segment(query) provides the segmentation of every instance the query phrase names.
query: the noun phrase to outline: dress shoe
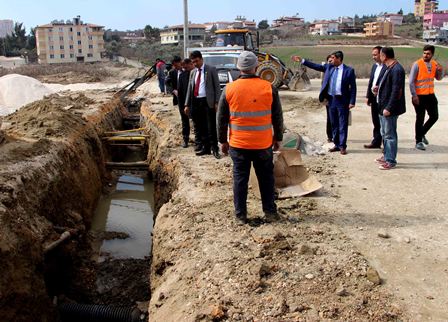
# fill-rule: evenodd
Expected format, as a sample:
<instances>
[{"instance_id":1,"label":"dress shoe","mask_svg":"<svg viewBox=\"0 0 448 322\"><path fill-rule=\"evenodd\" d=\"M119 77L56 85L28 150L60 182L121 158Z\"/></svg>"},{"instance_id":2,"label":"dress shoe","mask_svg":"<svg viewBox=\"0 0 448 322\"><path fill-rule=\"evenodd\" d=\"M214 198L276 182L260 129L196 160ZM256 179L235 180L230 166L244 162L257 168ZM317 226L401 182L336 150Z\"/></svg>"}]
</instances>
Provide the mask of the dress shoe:
<instances>
[{"instance_id":1,"label":"dress shoe","mask_svg":"<svg viewBox=\"0 0 448 322\"><path fill-rule=\"evenodd\" d=\"M331 152L337 152L341 150L339 148L335 146L335 147L329 149L328 151Z\"/></svg>"},{"instance_id":2,"label":"dress shoe","mask_svg":"<svg viewBox=\"0 0 448 322\"><path fill-rule=\"evenodd\" d=\"M212 154L211 153L209 149L205 149L205 148L201 150L197 152L196 151L196 156L208 155Z\"/></svg>"},{"instance_id":3,"label":"dress shoe","mask_svg":"<svg viewBox=\"0 0 448 322\"><path fill-rule=\"evenodd\" d=\"M342 155L346 155L347 154L347 150L345 148L341 148L343 149L340 149L340 154Z\"/></svg>"},{"instance_id":4,"label":"dress shoe","mask_svg":"<svg viewBox=\"0 0 448 322\"><path fill-rule=\"evenodd\" d=\"M201 145L197 145L194 150L196 152L198 152L204 149L203 148Z\"/></svg>"},{"instance_id":5,"label":"dress shoe","mask_svg":"<svg viewBox=\"0 0 448 322\"><path fill-rule=\"evenodd\" d=\"M369 149L380 149L381 147L382 146L375 145L371 143L369 144L364 144L364 148Z\"/></svg>"},{"instance_id":6,"label":"dress shoe","mask_svg":"<svg viewBox=\"0 0 448 322\"><path fill-rule=\"evenodd\" d=\"M422 141L425 145L429 145L429 141L427 140L425 136L422 137Z\"/></svg>"},{"instance_id":7,"label":"dress shoe","mask_svg":"<svg viewBox=\"0 0 448 322\"><path fill-rule=\"evenodd\" d=\"M237 224L238 225L243 225L247 223L247 214L245 213L241 213L243 214L236 214L235 216Z\"/></svg>"},{"instance_id":8,"label":"dress shoe","mask_svg":"<svg viewBox=\"0 0 448 322\"><path fill-rule=\"evenodd\" d=\"M217 159L221 159L221 156L218 150L216 149L215 148L212 152L213 156Z\"/></svg>"},{"instance_id":9,"label":"dress shoe","mask_svg":"<svg viewBox=\"0 0 448 322\"><path fill-rule=\"evenodd\" d=\"M182 148L187 148L188 146L188 142L184 142L182 145Z\"/></svg>"}]
</instances>

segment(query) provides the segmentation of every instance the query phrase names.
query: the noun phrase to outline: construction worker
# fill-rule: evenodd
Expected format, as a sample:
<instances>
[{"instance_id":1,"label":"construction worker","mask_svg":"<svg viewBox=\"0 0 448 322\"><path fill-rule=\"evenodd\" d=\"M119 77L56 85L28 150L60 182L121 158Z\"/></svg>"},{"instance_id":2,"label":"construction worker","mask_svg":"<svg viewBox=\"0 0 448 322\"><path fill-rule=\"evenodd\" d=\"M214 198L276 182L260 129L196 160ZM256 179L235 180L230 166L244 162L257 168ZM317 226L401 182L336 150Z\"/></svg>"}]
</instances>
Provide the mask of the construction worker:
<instances>
[{"instance_id":1,"label":"construction worker","mask_svg":"<svg viewBox=\"0 0 448 322\"><path fill-rule=\"evenodd\" d=\"M423 49L423 57L413 64L410 74L410 81L409 81L412 98L412 102L414 106L416 114L415 131L416 149L422 150L426 150L426 145L430 144L426 138L426 134L438 119L438 102L434 92L434 79L441 80L443 77L443 70L442 66L432 59L435 51L435 47L431 45L426 45ZM429 117L425 124L424 122L425 116L425 112L427 112Z\"/></svg>"},{"instance_id":2,"label":"construction worker","mask_svg":"<svg viewBox=\"0 0 448 322\"><path fill-rule=\"evenodd\" d=\"M266 221L270 222L279 219L275 202L274 189L273 160L273 149L277 150L283 138L283 122L282 109L277 89L268 82L255 75L258 59L256 55L249 51L243 51L238 58L237 67L241 72L240 78L234 82L227 84L221 96L218 107L217 122L218 139L221 144L221 149L224 154L230 153L233 163L233 184L235 215L239 223L247 223L247 202L248 182L252 162L257 176L262 202L262 206ZM228 128L230 128L228 141Z\"/></svg>"}]
</instances>

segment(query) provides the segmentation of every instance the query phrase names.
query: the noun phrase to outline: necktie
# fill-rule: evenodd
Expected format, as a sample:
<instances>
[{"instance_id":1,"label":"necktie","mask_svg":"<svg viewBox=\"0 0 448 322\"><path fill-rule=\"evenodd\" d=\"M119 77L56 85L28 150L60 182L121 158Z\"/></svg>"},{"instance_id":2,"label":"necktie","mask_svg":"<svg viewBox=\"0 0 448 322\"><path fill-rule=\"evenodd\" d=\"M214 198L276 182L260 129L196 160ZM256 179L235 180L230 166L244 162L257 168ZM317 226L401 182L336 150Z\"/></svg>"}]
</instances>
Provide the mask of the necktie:
<instances>
[{"instance_id":1,"label":"necktie","mask_svg":"<svg viewBox=\"0 0 448 322\"><path fill-rule=\"evenodd\" d=\"M198 76L196 80L194 91L194 97L197 97L199 93L199 89L201 81L201 68L199 68L198 71Z\"/></svg>"},{"instance_id":2,"label":"necktie","mask_svg":"<svg viewBox=\"0 0 448 322\"><path fill-rule=\"evenodd\" d=\"M336 87L338 75L338 67L336 67L332 75L331 84L331 90L330 92L332 96L336 95Z\"/></svg>"}]
</instances>

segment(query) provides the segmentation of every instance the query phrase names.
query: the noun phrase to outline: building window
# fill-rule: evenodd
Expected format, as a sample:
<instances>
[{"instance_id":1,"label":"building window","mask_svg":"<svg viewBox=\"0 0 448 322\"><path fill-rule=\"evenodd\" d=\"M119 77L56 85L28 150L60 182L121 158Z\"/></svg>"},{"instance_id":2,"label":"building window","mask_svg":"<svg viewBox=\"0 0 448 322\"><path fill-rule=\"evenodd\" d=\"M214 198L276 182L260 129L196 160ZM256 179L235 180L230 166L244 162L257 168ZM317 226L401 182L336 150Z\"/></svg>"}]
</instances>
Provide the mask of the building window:
<instances>
[{"instance_id":1,"label":"building window","mask_svg":"<svg viewBox=\"0 0 448 322\"><path fill-rule=\"evenodd\" d=\"M93 36L89 36L88 38L89 40L93 40Z\"/></svg>"},{"instance_id":2,"label":"building window","mask_svg":"<svg viewBox=\"0 0 448 322\"><path fill-rule=\"evenodd\" d=\"M72 26L71 28L70 26L69 31L72 32L73 30Z\"/></svg>"},{"instance_id":3,"label":"building window","mask_svg":"<svg viewBox=\"0 0 448 322\"><path fill-rule=\"evenodd\" d=\"M87 56L88 57L93 57L93 54L92 53L88 53Z\"/></svg>"},{"instance_id":4,"label":"building window","mask_svg":"<svg viewBox=\"0 0 448 322\"><path fill-rule=\"evenodd\" d=\"M60 45L60 49L64 50L62 49L64 49L64 45Z\"/></svg>"},{"instance_id":5,"label":"building window","mask_svg":"<svg viewBox=\"0 0 448 322\"><path fill-rule=\"evenodd\" d=\"M89 27L86 27L86 31L88 32L89 31Z\"/></svg>"},{"instance_id":6,"label":"building window","mask_svg":"<svg viewBox=\"0 0 448 322\"><path fill-rule=\"evenodd\" d=\"M52 41L53 39L52 35L51 37L50 35L48 38L49 41Z\"/></svg>"},{"instance_id":7,"label":"building window","mask_svg":"<svg viewBox=\"0 0 448 322\"><path fill-rule=\"evenodd\" d=\"M61 41L65 40L64 39L63 36L60 36L59 39Z\"/></svg>"},{"instance_id":8,"label":"building window","mask_svg":"<svg viewBox=\"0 0 448 322\"><path fill-rule=\"evenodd\" d=\"M81 45L81 40L78 40L78 45Z\"/></svg>"},{"instance_id":9,"label":"building window","mask_svg":"<svg viewBox=\"0 0 448 322\"><path fill-rule=\"evenodd\" d=\"M70 36L70 40L73 41L74 39L74 37L72 36Z\"/></svg>"},{"instance_id":10,"label":"building window","mask_svg":"<svg viewBox=\"0 0 448 322\"><path fill-rule=\"evenodd\" d=\"M77 32L77 36L81 36L81 32Z\"/></svg>"},{"instance_id":11,"label":"building window","mask_svg":"<svg viewBox=\"0 0 448 322\"><path fill-rule=\"evenodd\" d=\"M52 45L50 45L50 50L54 50L54 46Z\"/></svg>"},{"instance_id":12,"label":"building window","mask_svg":"<svg viewBox=\"0 0 448 322\"><path fill-rule=\"evenodd\" d=\"M74 58L74 54L70 54L70 58Z\"/></svg>"},{"instance_id":13,"label":"building window","mask_svg":"<svg viewBox=\"0 0 448 322\"><path fill-rule=\"evenodd\" d=\"M61 59L64 59L65 57L64 53L63 55L62 53L60 56Z\"/></svg>"},{"instance_id":14,"label":"building window","mask_svg":"<svg viewBox=\"0 0 448 322\"><path fill-rule=\"evenodd\" d=\"M59 31L62 32L63 30L63 28L61 27L59 27Z\"/></svg>"},{"instance_id":15,"label":"building window","mask_svg":"<svg viewBox=\"0 0 448 322\"><path fill-rule=\"evenodd\" d=\"M93 49L93 45L89 45L89 49Z\"/></svg>"},{"instance_id":16,"label":"building window","mask_svg":"<svg viewBox=\"0 0 448 322\"><path fill-rule=\"evenodd\" d=\"M51 27L49 30L50 33L54 31L53 30Z\"/></svg>"},{"instance_id":17,"label":"building window","mask_svg":"<svg viewBox=\"0 0 448 322\"><path fill-rule=\"evenodd\" d=\"M78 53L82 54L80 53L82 53L82 49L78 49Z\"/></svg>"},{"instance_id":18,"label":"building window","mask_svg":"<svg viewBox=\"0 0 448 322\"><path fill-rule=\"evenodd\" d=\"M74 48L73 45L69 45L69 48L72 49Z\"/></svg>"},{"instance_id":19,"label":"building window","mask_svg":"<svg viewBox=\"0 0 448 322\"><path fill-rule=\"evenodd\" d=\"M54 54L50 54L50 59L54 59Z\"/></svg>"}]
</instances>

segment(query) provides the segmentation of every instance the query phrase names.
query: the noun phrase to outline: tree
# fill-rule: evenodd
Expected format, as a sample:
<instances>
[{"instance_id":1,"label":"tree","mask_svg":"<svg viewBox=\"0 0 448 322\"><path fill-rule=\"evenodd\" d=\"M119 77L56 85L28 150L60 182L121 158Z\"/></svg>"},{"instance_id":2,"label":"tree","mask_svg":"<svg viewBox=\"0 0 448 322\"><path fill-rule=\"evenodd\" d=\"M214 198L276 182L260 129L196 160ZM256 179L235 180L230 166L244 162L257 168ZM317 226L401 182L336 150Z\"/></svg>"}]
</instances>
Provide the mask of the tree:
<instances>
[{"instance_id":1,"label":"tree","mask_svg":"<svg viewBox=\"0 0 448 322\"><path fill-rule=\"evenodd\" d=\"M149 40L154 40L159 38L160 36L160 29L158 28L153 27L150 25L146 25L144 29L144 34L146 39Z\"/></svg>"},{"instance_id":2,"label":"tree","mask_svg":"<svg viewBox=\"0 0 448 322\"><path fill-rule=\"evenodd\" d=\"M402 15L403 15L403 9L402 8L396 13Z\"/></svg>"},{"instance_id":3,"label":"tree","mask_svg":"<svg viewBox=\"0 0 448 322\"><path fill-rule=\"evenodd\" d=\"M265 29L269 28L269 25L267 20L261 20L258 24L258 29Z\"/></svg>"},{"instance_id":4,"label":"tree","mask_svg":"<svg viewBox=\"0 0 448 322\"><path fill-rule=\"evenodd\" d=\"M30 33L27 38L27 43L26 47L28 50L32 50L32 49L36 48L36 29L32 27Z\"/></svg>"}]
</instances>

